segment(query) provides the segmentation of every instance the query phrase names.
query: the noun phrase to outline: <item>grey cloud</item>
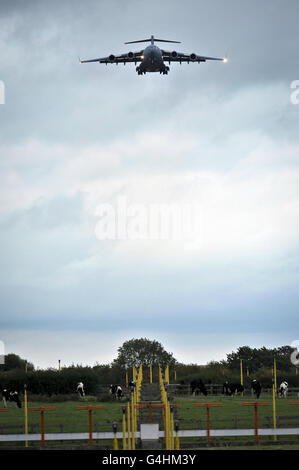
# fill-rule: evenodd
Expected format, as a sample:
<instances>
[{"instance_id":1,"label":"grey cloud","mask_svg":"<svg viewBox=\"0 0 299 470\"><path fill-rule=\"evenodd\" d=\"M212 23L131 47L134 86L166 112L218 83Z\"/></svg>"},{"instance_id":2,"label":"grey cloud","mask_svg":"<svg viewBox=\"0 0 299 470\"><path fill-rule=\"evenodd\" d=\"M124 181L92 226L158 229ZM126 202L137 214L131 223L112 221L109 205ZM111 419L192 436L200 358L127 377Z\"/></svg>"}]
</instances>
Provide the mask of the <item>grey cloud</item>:
<instances>
[{"instance_id":1,"label":"grey cloud","mask_svg":"<svg viewBox=\"0 0 299 470\"><path fill-rule=\"evenodd\" d=\"M29 133L45 139L63 141L72 140L80 145L105 139L113 139L116 135L137 132L146 125L161 125L175 114L181 112L179 104L183 102L187 93L196 97L216 92L224 96L248 86L284 83L287 88L297 74L296 59L297 28L296 21L298 6L296 1L290 2L287 9L283 0L277 0L270 3L252 2L246 5L234 0L225 3L218 0L209 3L189 1L182 3L177 1L151 2L151 9L146 1L121 2L117 1L88 2L83 6L81 2L35 2L15 3L14 8L5 3L2 7L4 22L14 15L18 18L16 28L2 45L2 51L15 45L16 55L12 63L4 64L2 72L7 86L7 101L2 139L17 140ZM213 64L175 66L168 77L137 77L133 67L100 66L96 64L78 65L77 55L96 56L126 49L123 41L152 33L183 40L182 49L199 48L201 53L222 55L229 51L231 59L228 65ZM13 129L10 124L12 116L14 120Z\"/></svg>"},{"instance_id":2,"label":"grey cloud","mask_svg":"<svg viewBox=\"0 0 299 470\"><path fill-rule=\"evenodd\" d=\"M290 82L298 78L298 4L297 0L263 2L171 0L141 0L63 1L44 2L30 1L2 1L0 5L0 79L6 84L6 105L0 106L1 172L1 299L2 324L13 331L21 327L35 329L115 332L133 330L139 320L143 331L154 332L157 324L166 332L226 335L249 333L277 337L280 331L291 335L298 326L298 274L297 217L298 119L299 107L290 103ZM98 202L113 202L119 194L125 194L135 202L182 200L193 192L198 196L198 188L204 180L212 182L205 194L207 204L206 239L201 253L183 253L175 247L97 241L94 235L94 209ZM79 65L77 56L90 57L127 51L124 41L144 38L150 34L181 41L180 50L211 55L229 55L229 64L173 65L167 77L153 74L138 78L133 66Z\"/></svg>"}]
</instances>

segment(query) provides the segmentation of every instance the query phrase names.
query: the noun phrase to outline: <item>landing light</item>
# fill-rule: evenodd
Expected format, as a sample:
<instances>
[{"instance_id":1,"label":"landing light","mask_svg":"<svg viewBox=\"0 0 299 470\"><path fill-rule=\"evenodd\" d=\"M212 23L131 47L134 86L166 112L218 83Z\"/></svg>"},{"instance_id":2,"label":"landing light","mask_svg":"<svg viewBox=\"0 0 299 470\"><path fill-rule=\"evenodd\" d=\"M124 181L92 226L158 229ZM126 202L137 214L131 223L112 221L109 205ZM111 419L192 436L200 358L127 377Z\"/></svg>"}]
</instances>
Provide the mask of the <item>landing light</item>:
<instances>
[{"instance_id":1,"label":"landing light","mask_svg":"<svg viewBox=\"0 0 299 470\"><path fill-rule=\"evenodd\" d=\"M142 58L140 59L144 59L144 55L139 56Z\"/></svg>"},{"instance_id":2,"label":"landing light","mask_svg":"<svg viewBox=\"0 0 299 470\"><path fill-rule=\"evenodd\" d=\"M226 63L228 62L228 58L224 57L226 58L223 58L223 62Z\"/></svg>"}]
</instances>

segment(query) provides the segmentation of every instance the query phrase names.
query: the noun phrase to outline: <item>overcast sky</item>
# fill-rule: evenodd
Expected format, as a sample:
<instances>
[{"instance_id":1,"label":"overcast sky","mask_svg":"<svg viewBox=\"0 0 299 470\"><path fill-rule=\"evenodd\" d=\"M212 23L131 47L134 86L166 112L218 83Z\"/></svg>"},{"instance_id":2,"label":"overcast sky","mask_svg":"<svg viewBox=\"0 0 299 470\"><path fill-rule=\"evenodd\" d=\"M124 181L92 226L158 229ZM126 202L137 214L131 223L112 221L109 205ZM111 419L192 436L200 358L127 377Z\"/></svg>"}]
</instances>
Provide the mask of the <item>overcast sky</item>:
<instances>
[{"instance_id":1,"label":"overcast sky","mask_svg":"<svg viewBox=\"0 0 299 470\"><path fill-rule=\"evenodd\" d=\"M90 364L111 362L117 355L117 348L125 341L138 336L157 340L181 362L202 364L222 358L241 345L274 347L289 344L298 338L299 184L299 106L291 102L292 82L299 79L299 5L297 0L168 0L0 1L0 79L5 86L5 104L0 104L0 175L1 325L0 340L5 341L5 353L14 352L42 367L74 363ZM182 43L163 45L166 49L219 57L228 56L229 63L171 64L169 76L151 73L138 77L134 64L122 65L79 64L78 57L85 59L139 50L143 44L124 45L125 41L149 38L151 34ZM163 239L150 239L149 215L152 205L174 206L182 208L187 206L199 214L199 229L192 240L172 239L173 232ZM105 218L101 208L109 207L117 213L121 201L135 211L135 218L127 216L127 239L100 240L98 229ZM145 229L143 240L131 235L141 228Z\"/></svg>"}]
</instances>

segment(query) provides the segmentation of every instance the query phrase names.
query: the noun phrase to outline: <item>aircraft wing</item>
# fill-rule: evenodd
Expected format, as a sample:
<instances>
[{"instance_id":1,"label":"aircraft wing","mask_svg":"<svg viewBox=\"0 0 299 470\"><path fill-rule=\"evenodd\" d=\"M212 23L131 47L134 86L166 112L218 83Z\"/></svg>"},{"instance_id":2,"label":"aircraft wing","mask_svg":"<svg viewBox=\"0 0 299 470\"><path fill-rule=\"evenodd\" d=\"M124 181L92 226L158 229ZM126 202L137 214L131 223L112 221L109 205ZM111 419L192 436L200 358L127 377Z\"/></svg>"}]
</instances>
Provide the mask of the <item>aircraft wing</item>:
<instances>
[{"instance_id":1,"label":"aircraft wing","mask_svg":"<svg viewBox=\"0 0 299 470\"><path fill-rule=\"evenodd\" d=\"M80 63L96 62L108 64L109 63L127 63L131 62L135 63L137 62L141 62L143 59L142 55L143 51L139 51L137 52L130 52L123 54L120 55L116 55L112 54L106 57L97 58L93 59L83 60L80 59Z\"/></svg>"},{"instance_id":2,"label":"aircraft wing","mask_svg":"<svg viewBox=\"0 0 299 470\"><path fill-rule=\"evenodd\" d=\"M226 62L228 60L225 58L220 58L204 56L198 55L194 53L189 54L173 51L168 51L162 50L163 60L167 62L191 62L205 62L208 60L213 60Z\"/></svg>"}]
</instances>

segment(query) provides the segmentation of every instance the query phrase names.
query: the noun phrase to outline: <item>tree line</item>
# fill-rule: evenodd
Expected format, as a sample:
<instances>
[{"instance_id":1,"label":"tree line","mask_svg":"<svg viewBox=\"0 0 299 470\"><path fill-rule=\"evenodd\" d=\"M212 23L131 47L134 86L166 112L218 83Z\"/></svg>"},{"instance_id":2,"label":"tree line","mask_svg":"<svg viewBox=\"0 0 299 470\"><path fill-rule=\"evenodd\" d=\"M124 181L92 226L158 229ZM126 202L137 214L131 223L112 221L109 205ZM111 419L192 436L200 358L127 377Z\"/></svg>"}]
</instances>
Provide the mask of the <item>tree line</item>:
<instances>
[{"instance_id":1,"label":"tree line","mask_svg":"<svg viewBox=\"0 0 299 470\"><path fill-rule=\"evenodd\" d=\"M118 350L117 358L109 364L101 364L97 363L93 366L72 365L67 367L62 367L60 371L52 368L44 369L35 369L34 365L15 354L9 354L5 356L4 364L0 366L0 389L12 388L22 392L25 383L31 394L48 396L74 394L78 382L83 381L88 395L99 396L100 391L106 388L108 393L108 385L115 383L125 386L127 380L133 379L132 372L132 366L138 367L142 362L143 368L144 381L149 382L149 370L151 365L154 381L158 381L158 369L159 365L164 369L167 364L170 370L170 383L188 384L194 379L201 378L205 384L213 383L217 384L227 381L240 382L240 362L242 358L244 387L250 386L250 382L254 378L260 381L264 387L271 387L272 383L274 357L276 362L278 381L287 380L290 386L299 387L299 376L290 359L293 349L289 346L284 346L272 349L264 348L251 348L247 346L243 346L227 355L226 360L218 361L212 361L206 365L180 363L174 357L172 353L166 351L158 341L151 341L145 338L127 340Z\"/></svg>"}]
</instances>

